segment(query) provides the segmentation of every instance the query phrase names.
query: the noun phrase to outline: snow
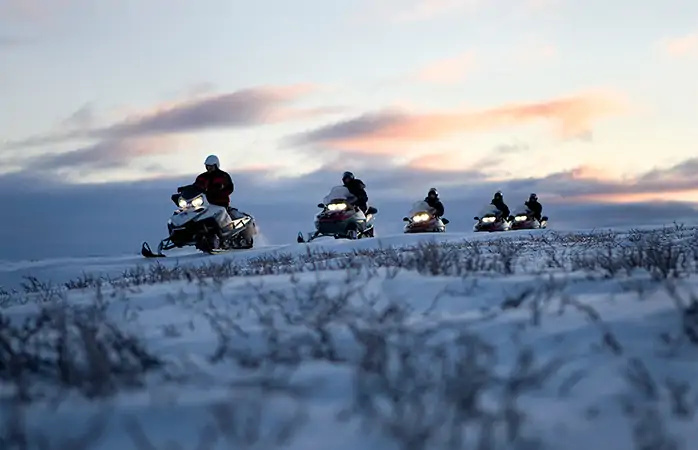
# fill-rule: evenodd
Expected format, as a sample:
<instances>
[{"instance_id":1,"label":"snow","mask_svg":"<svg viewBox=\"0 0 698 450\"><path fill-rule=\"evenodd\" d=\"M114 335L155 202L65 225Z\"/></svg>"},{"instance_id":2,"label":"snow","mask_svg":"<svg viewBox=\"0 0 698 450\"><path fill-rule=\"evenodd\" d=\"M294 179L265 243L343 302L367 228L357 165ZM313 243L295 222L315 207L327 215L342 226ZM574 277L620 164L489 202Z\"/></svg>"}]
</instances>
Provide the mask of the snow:
<instances>
[{"instance_id":1,"label":"snow","mask_svg":"<svg viewBox=\"0 0 698 450\"><path fill-rule=\"evenodd\" d=\"M108 398L88 400L73 390L64 392L58 405L38 398L24 405L22 414L34 440L41 432L53 445L83 435L94 417L107 417L100 438L87 448L71 443L68 448L115 449L152 448L138 442L136 425L156 448L262 448L321 449L446 449L455 429L464 442L455 448L559 449L563 450L657 448L689 448L698 436L692 413L698 402L694 388L682 395L677 385L698 379L697 347L682 333L682 311L669 292L673 289L686 301L698 286L694 259L686 260L679 277L658 277L656 271L625 267L612 275L602 267L592 267L582 255L600 260L609 248L608 230L595 232L537 230L501 233L388 236L356 241L321 239L313 243L262 247L233 254L210 256L181 252L179 256L147 261L139 256L34 261L0 264L0 285L17 288L25 275L55 283L56 296L38 303L39 293L8 295L1 314L17 324L46 307L104 305L103 318L138 336L150 353L165 361L165 368L145 375L145 387L125 388ZM271 274L155 281L106 283L96 288L64 290L61 283L88 273L115 280L135 267L189 267L225 263L246 267L259 266L264 258ZM696 230L645 230L646 234L691 248ZM614 242L636 249L637 230L616 230ZM39 376L31 382L31 392L58 393L58 389ZM2 422L21 415L4 400ZM0 360L6 397L12 391L4 363ZM507 252L517 248L512 267L506 266ZM212 447L198 446L202 436L209 437ZM565 264L550 263L550 251ZM293 264L305 270L290 274ZM681 415L682 398L689 413ZM323 252L315 260L307 252ZM651 377L643 381L643 367ZM659 245L648 237L647 246Z\"/></svg>"}]
</instances>

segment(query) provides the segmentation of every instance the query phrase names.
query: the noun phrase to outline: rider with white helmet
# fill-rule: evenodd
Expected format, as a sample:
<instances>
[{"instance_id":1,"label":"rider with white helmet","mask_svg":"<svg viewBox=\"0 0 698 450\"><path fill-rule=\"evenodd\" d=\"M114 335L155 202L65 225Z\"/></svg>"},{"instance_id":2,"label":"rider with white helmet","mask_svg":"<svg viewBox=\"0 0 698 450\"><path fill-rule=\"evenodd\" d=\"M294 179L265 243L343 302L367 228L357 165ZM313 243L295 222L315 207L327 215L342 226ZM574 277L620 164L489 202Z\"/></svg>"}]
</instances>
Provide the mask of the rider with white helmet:
<instances>
[{"instance_id":1,"label":"rider with white helmet","mask_svg":"<svg viewBox=\"0 0 698 450\"><path fill-rule=\"evenodd\" d=\"M198 176L194 184L206 192L207 199L211 204L224 207L229 208L230 204L230 196L234 191L234 184L230 176L227 172L221 170L219 158L215 155L209 155L204 161L206 171Z\"/></svg>"}]
</instances>

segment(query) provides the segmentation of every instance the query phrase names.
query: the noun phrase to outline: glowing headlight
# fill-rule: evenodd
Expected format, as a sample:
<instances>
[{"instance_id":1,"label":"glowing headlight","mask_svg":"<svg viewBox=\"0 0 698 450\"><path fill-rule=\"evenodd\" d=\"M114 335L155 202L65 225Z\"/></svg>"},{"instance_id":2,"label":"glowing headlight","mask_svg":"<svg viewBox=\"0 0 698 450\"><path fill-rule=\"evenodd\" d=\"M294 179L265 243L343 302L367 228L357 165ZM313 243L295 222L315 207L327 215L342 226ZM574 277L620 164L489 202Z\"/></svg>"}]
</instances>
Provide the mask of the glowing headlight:
<instances>
[{"instance_id":1,"label":"glowing headlight","mask_svg":"<svg viewBox=\"0 0 698 450\"><path fill-rule=\"evenodd\" d=\"M527 220L527 216L525 215L520 215L515 217L515 221L519 222Z\"/></svg>"},{"instance_id":2,"label":"glowing headlight","mask_svg":"<svg viewBox=\"0 0 698 450\"><path fill-rule=\"evenodd\" d=\"M344 203L338 203L334 204L331 204L326 207L331 211L341 211L346 209L347 207L348 206Z\"/></svg>"},{"instance_id":3,"label":"glowing headlight","mask_svg":"<svg viewBox=\"0 0 698 450\"><path fill-rule=\"evenodd\" d=\"M484 217L483 219L482 217L482 222L485 223L490 223L495 222L496 218L494 217Z\"/></svg>"},{"instance_id":4,"label":"glowing headlight","mask_svg":"<svg viewBox=\"0 0 698 450\"><path fill-rule=\"evenodd\" d=\"M191 205L195 208L197 208L203 205L204 201L203 196L199 195L191 201Z\"/></svg>"},{"instance_id":5,"label":"glowing headlight","mask_svg":"<svg viewBox=\"0 0 698 450\"><path fill-rule=\"evenodd\" d=\"M419 213L421 214L414 215L412 218L413 222L420 223L418 222L423 222L429 220L430 217L429 214L425 213Z\"/></svg>"},{"instance_id":6,"label":"glowing headlight","mask_svg":"<svg viewBox=\"0 0 698 450\"><path fill-rule=\"evenodd\" d=\"M183 209L184 208L186 207L188 203L184 198L180 197L178 201L178 206Z\"/></svg>"}]
</instances>

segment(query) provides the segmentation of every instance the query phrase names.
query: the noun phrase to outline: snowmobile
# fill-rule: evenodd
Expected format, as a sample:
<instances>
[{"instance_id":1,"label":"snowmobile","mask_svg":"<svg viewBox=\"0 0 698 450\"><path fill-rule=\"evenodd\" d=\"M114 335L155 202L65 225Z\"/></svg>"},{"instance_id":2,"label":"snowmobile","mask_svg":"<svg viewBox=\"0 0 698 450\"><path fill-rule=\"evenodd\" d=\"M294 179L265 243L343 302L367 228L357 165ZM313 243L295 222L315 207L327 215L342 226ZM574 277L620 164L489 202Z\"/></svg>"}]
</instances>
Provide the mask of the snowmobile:
<instances>
[{"instance_id":1,"label":"snowmobile","mask_svg":"<svg viewBox=\"0 0 698 450\"><path fill-rule=\"evenodd\" d=\"M251 249L254 244L254 237L257 233L256 224L254 217L234 209L210 204L206 199L205 192L195 185L189 185L178 188L178 193L172 195L171 199L178 207L167 222L169 236L159 243L157 253L153 253L147 242L143 243L141 251L142 255L148 258L165 256L162 252L171 249L192 246L205 253L213 254L235 249Z\"/></svg>"},{"instance_id":2,"label":"snowmobile","mask_svg":"<svg viewBox=\"0 0 698 450\"><path fill-rule=\"evenodd\" d=\"M378 210L374 207L368 207L366 214L353 204L355 198L345 186L334 186L317 207L322 209L315 217L315 231L308 234L308 238L304 239L303 232L298 232L297 243L308 243L321 236L331 236L335 238L358 239L365 237L374 237L374 220Z\"/></svg>"},{"instance_id":3,"label":"snowmobile","mask_svg":"<svg viewBox=\"0 0 698 450\"><path fill-rule=\"evenodd\" d=\"M433 208L425 201L420 201L413 204L408 216L403 218L403 222L407 222L404 227L404 233L416 233L439 232L445 232L446 226L449 222L448 219L435 216Z\"/></svg>"},{"instance_id":4,"label":"snowmobile","mask_svg":"<svg viewBox=\"0 0 698 450\"><path fill-rule=\"evenodd\" d=\"M483 208L479 215L474 217L477 222L473 228L475 232L489 232L508 231L510 228L510 223L508 218L502 216L501 212L497 208L490 204Z\"/></svg>"},{"instance_id":5,"label":"snowmobile","mask_svg":"<svg viewBox=\"0 0 698 450\"><path fill-rule=\"evenodd\" d=\"M513 215L509 219L511 224L510 229L513 230L541 229L547 226L548 216L542 216L540 221L535 218L531 210L527 206L523 205L517 209Z\"/></svg>"}]
</instances>

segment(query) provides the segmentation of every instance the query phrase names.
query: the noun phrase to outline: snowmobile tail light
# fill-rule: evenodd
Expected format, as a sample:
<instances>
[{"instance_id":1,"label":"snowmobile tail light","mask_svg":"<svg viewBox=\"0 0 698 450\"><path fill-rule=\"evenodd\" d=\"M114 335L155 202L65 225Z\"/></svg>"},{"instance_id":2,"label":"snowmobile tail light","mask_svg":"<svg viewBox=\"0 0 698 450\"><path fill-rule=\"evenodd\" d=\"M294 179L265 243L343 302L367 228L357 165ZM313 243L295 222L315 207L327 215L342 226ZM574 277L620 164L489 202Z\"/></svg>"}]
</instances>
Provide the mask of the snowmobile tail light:
<instances>
[{"instance_id":1,"label":"snowmobile tail light","mask_svg":"<svg viewBox=\"0 0 698 450\"><path fill-rule=\"evenodd\" d=\"M520 215L515 217L515 221L519 222L527 220L527 216L525 215Z\"/></svg>"},{"instance_id":2,"label":"snowmobile tail light","mask_svg":"<svg viewBox=\"0 0 698 450\"><path fill-rule=\"evenodd\" d=\"M421 214L417 214L412 217L413 222L414 222L418 223L427 221L430 217L429 214L425 213L419 213Z\"/></svg>"},{"instance_id":3,"label":"snowmobile tail light","mask_svg":"<svg viewBox=\"0 0 698 450\"><path fill-rule=\"evenodd\" d=\"M482 222L485 223L490 223L495 222L496 218L494 217L484 217L483 219L482 217Z\"/></svg>"},{"instance_id":4,"label":"snowmobile tail light","mask_svg":"<svg viewBox=\"0 0 698 450\"><path fill-rule=\"evenodd\" d=\"M195 208L198 208L202 206L204 202L203 197L204 196L199 195L191 201L191 205Z\"/></svg>"},{"instance_id":5,"label":"snowmobile tail light","mask_svg":"<svg viewBox=\"0 0 698 450\"><path fill-rule=\"evenodd\" d=\"M333 204L330 204L326 207L331 211L341 211L346 209L347 207L346 203L337 203Z\"/></svg>"},{"instance_id":6,"label":"snowmobile tail light","mask_svg":"<svg viewBox=\"0 0 698 450\"><path fill-rule=\"evenodd\" d=\"M188 203L185 199L180 197L178 201L178 206L183 209L184 208L186 207Z\"/></svg>"}]
</instances>

